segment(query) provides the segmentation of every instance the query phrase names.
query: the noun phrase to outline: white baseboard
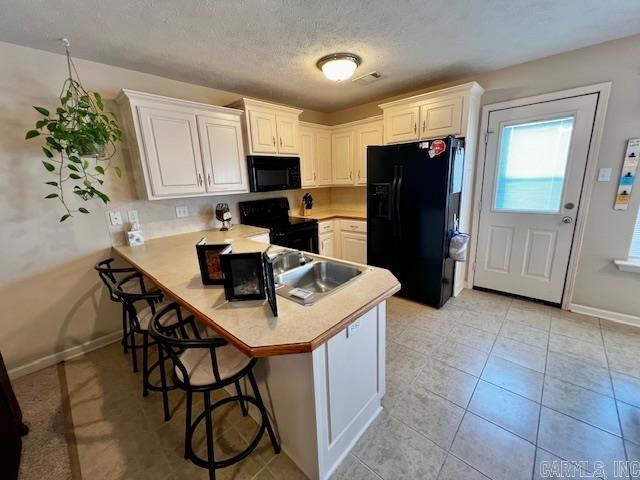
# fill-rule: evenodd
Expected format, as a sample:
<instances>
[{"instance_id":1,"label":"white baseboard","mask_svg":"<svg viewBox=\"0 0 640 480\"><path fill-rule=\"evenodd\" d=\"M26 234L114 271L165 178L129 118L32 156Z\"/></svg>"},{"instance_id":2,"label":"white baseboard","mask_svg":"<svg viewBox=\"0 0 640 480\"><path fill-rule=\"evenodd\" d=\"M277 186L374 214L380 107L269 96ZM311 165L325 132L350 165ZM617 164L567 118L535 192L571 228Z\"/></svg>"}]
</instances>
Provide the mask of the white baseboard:
<instances>
[{"instance_id":1,"label":"white baseboard","mask_svg":"<svg viewBox=\"0 0 640 480\"><path fill-rule=\"evenodd\" d=\"M105 335L70 348L41 358L24 365L16 367L8 371L9 377L12 379L18 378L61 362L67 360L77 357L83 354L103 347L120 340L123 333L119 330L118 331Z\"/></svg>"},{"instance_id":2,"label":"white baseboard","mask_svg":"<svg viewBox=\"0 0 640 480\"><path fill-rule=\"evenodd\" d=\"M569 310L573 312L587 315L601 318L624 324L636 326L640 326L640 317L628 314L621 313L577 304L570 304Z\"/></svg>"}]
</instances>

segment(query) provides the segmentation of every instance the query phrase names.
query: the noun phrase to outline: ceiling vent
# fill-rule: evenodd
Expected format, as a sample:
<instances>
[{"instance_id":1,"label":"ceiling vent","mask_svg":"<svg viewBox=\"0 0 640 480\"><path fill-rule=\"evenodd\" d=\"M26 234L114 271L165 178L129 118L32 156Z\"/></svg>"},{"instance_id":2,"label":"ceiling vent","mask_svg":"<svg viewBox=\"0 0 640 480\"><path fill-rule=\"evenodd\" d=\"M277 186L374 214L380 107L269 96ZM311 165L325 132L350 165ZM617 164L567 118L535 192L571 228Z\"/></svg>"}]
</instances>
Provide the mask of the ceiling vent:
<instances>
[{"instance_id":1,"label":"ceiling vent","mask_svg":"<svg viewBox=\"0 0 640 480\"><path fill-rule=\"evenodd\" d=\"M355 83L362 85L368 85L375 82L376 81L381 78L382 75L377 71L374 71L367 73L356 78L352 80Z\"/></svg>"}]
</instances>

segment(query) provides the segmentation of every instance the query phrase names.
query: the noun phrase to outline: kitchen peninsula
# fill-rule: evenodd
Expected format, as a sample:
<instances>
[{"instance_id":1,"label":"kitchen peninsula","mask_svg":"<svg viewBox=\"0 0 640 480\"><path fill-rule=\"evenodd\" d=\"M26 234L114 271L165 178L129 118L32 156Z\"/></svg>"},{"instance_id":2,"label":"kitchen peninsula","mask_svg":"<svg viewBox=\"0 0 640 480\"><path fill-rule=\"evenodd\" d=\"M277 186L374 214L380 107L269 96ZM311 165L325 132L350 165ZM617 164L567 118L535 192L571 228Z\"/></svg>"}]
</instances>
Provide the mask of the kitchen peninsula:
<instances>
[{"instance_id":1,"label":"kitchen peninsula","mask_svg":"<svg viewBox=\"0 0 640 480\"><path fill-rule=\"evenodd\" d=\"M208 242L231 242L234 252L264 251L268 245L246 238L264 235L265 229L240 225L228 232L210 231L190 233L155 239L137 247L120 246L114 247L117 253L147 276L167 294L193 313L202 322L250 357L265 357L258 370L260 387L270 410L284 450L311 479L327 479L381 409L380 401L384 394L385 376L385 300L399 290L400 285L389 271L362 265L364 272L313 305L303 305L278 296L278 317L274 317L266 301L226 302L222 286L206 286L202 284L194 245L205 235Z\"/></svg>"}]
</instances>

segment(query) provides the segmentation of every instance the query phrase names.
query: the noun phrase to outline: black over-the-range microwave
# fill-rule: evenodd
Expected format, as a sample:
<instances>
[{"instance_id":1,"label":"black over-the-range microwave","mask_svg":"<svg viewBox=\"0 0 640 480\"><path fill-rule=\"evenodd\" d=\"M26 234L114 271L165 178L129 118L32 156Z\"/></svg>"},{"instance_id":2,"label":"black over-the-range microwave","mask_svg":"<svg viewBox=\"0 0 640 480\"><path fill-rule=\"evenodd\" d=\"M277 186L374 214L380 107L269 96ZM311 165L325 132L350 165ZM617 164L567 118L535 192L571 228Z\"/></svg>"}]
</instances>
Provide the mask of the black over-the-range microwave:
<instances>
[{"instance_id":1,"label":"black over-the-range microwave","mask_svg":"<svg viewBox=\"0 0 640 480\"><path fill-rule=\"evenodd\" d=\"M289 157L257 156L251 155L247 156L249 177L250 181L250 190L253 192L261 192L281 190L296 189L301 188L300 162L299 157Z\"/></svg>"}]
</instances>

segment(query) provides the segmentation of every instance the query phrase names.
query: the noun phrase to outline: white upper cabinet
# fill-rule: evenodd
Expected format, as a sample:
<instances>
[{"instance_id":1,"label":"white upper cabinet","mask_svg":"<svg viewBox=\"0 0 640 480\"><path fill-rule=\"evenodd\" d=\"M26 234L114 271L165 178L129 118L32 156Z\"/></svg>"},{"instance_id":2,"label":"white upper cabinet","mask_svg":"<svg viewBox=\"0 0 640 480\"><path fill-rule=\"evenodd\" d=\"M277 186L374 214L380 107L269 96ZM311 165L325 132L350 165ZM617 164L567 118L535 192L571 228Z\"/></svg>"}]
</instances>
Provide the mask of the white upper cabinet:
<instances>
[{"instance_id":1,"label":"white upper cabinet","mask_svg":"<svg viewBox=\"0 0 640 480\"><path fill-rule=\"evenodd\" d=\"M299 125L298 114L279 113L276 114L276 118L278 138L278 152L282 154L298 154L300 149L299 148L298 137Z\"/></svg>"},{"instance_id":2,"label":"white upper cabinet","mask_svg":"<svg viewBox=\"0 0 640 480\"><path fill-rule=\"evenodd\" d=\"M300 152L301 174L301 182L303 187L312 187L316 185L316 179L315 144L315 134L314 129L307 127L300 127Z\"/></svg>"},{"instance_id":3,"label":"white upper cabinet","mask_svg":"<svg viewBox=\"0 0 640 480\"><path fill-rule=\"evenodd\" d=\"M250 136L250 143L254 153L278 153L276 135L277 137L277 127L276 116L274 112L259 110L251 110L247 112L249 125Z\"/></svg>"},{"instance_id":4,"label":"white upper cabinet","mask_svg":"<svg viewBox=\"0 0 640 480\"><path fill-rule=\"evenodd\" d=\"M361 124L356 127L356 148L355 171L355 176L354 180L356 185L366 185L367 181L367 146L384 145L383 132L383 123L380 119L370 122Z\"/></svg>"},{"instance_id":5,"label":"white upper cabinet","mask_svg":"<svg viewBox=\"0 0 640 480\"><path fill-rule=\"evenodd\" d=\"M379 105L383 111L384 125L384 140L386 144L408 142L424 139L430 139L452 135L466 137L469 124L473 120L469 116L470 112L474 112L484 89L474 81L466 84L415 96Z\"/></svg>"},{"instance_id":6,"label":"white upper cabinet","mask_svg":"<svg viewBox=\"0 0 640 480\"><path fill-rule=\"evenodd\" d=\"M420 106L403 106L385 111L384 118L385 143L389 143L408 142L418 140L419 136L418 129Z\"/></svg>"},{"instance_id":7,"label":"white upper cabinet","mask_svg":"<svg viewBox=\"0 0 640 480\"><path fill-rule=\"evenodd\" d=\"M143 145L150 187L152 195L157 197L199 193L205 192L203 169L198 137L196 114L169 109L140 106L137 111L142 136L144 140Z\"/></svg>"},{"instance_id":8,"label":"white upper cabinet","mask_svg":"<svg viewBox=\"0 0 640 480\"><path fill-rule=\"evenodd\" d=\"M463 96L460 95L441 100L436 100L426 103L420 107L420 113L421 123L420 134L422 139L436 138L451 135L460 135L462 128L462 118Z\"/></svg>"},{"instance_id":9,"label":"white upper cabinet","mask_svg":"<svg viewBox=\"0 0 640 480\"><path fill-rule=\"evenodd\" d=\"M299 135L299 116L303 111L292 108L252 99L243 98L232 104L232 107L244 110L244 121L243 126L245 130L244 140L247 154L254 155L294 156L300 154Z\"/></svg>"},{"instance_id":10,"label":"white upper cabinet","mask_svg":"<svg viewBox=\"0 0 640 480\"><path fill-rule=\"evenodd\" d=\"M331 159L332 155L331 148L331 128L326 126L318 125L314 124L302 123L300 127L300 133L299 137L302 186L309 188L320 186L331 186L333 181Z\"/></svg>"},{"instance_id":11,"label":"white upper cabinet","mask_svg":"<svg viewBox=\"0 0 640 480\"><path fill-rule=\"evenodd\" d=\"M354 145L355 143L355 133L354 129L347 129L332 132L332 176L334 185L344 185L353 184Z\"/></svg>"},{"instance_id":12,"label":"white upper cabinet","mask_svg":"<svg viewBox=\"0 0 640 480\"><path fill-rule=\"evenodd\" d=\"M207 195L232 192L239 193L248 191L247 173L241 134L241 111L128 90L123 90L117 100L122 110L126 135L130 143L136 186L140 198L157 199Z\"/></svg>"},{"instance_id":13,"label":"white upper cabinet","mask_svg":"<svg viewBox=\"0 0 640 480\"><path fill-rule=\"evenodd\" d=\"M328 131L318 131L315 136L315 151L316 173L316 186L327 186L331 185L333 181L332 170L332 156L331 133Z\"/></svg>"},{"instance_id":14,"label":"white upper cabinet","mask_svg":"<svg viewBox=\"0 0 640 480\"><path fill-rule=\"evenodd\" d=\"M203 162L205 170L206 182L206 189L210 192L243 192L248 190L248 179L245 159L243 153L241 125L238 121L231 121L212 116L198 115L197 119L202 151Z\"/></svg>"}]
</instances>

